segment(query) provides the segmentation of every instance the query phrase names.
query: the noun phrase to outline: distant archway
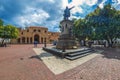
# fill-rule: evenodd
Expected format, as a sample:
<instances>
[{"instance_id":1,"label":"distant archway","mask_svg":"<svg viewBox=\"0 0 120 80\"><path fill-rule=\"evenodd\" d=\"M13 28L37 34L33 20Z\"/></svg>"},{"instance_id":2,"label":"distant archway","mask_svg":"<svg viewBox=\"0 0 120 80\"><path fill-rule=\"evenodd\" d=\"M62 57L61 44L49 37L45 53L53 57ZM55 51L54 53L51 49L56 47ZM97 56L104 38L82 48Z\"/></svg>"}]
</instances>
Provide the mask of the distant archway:
<instances>
[{"instance_id":1,"label":"distant archway","mask_svg":"<svg viewBox=\"0 0 120 80\"><path fill-rule=\"evenodd\" d=\"M34 35L34 41L37 41L39 44L39 35L35 34L37 35Z\"/></svg>"},{"instance_id":2,"label":"distant archway","mask_svg":"<svg viewBox=\"0 0 120 80\"><path fill-rule=\"evenodd\" d=\"M20 43L20 38L18 38L18 43Z\"/></svg>"},{"instance_id":3,"label":"distant archway","mask_svg":"<svg viewBox=\"0 0 120 80\"><path fill-rule=\"evenodd\" d=\"M25 37L22 37L22 43L25 43Z\"/></svg>"},{"instance_id":4,"label":"distant archway","mask_svg":"<svg viewBox=\"0 0 120 80\"><path fill-rule=\"evenodd\" d=\"M27 36L27 43L29 43L29 38Z\"/></svg>"}]
</instances>

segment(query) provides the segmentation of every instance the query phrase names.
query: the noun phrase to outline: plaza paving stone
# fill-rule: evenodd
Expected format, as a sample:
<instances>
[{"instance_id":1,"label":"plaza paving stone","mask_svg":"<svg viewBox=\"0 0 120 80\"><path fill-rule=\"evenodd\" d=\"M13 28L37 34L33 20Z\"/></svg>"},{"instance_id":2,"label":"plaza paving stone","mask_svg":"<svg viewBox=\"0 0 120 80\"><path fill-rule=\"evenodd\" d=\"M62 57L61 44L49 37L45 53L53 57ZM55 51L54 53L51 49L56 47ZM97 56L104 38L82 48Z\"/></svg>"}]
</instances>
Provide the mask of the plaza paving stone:
<instances>
[{"instance_id":1,"label":"plaza paving stone","mask_svg":"<svg viewBox=\"0 0 120 80\"><path fill-rule=\"evenodd\" d=\"M98 54L99 56L101 52L104 52L100 50L95 52L88 55L75 60L71 60L65 59L67 58L62 59L51 54L43 50L41 49L43 48L34 48L33 50L35 51L38 56L50 70L56 75L60 74L64 72L74 68L84 63L97 56ZM80 48L83 49L85 48Z\"/></svg>"},{"instance_id":2,"label":"plaza paving stone","mask_svg":"<svg viewBox=\"0 0 120 80\"><path fill-rule=\"evenodd\" d=\"M120 49L115 49L111 48L107 49L107 47L102 54L97 56L94 58L70 70L66 71L63 73L56 75L52 73L42 61L42 60L38 58L33 50L34 45L9 45L11 46L4 48L6 47L0 47L0 80L120 80ZM43 45L38 45L39 48L45 46Z\"/></svg>"}]
</instances>

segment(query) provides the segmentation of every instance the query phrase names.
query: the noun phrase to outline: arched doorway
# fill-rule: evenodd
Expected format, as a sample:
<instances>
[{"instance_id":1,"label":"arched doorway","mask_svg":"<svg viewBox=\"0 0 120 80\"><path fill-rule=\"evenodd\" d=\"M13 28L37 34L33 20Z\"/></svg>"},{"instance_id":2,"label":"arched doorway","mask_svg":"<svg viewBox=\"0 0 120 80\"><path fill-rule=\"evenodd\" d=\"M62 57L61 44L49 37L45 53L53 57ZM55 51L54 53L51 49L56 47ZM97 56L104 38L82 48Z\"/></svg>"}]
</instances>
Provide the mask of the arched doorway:
<instances>
[{"instance_id":1,"label":"arched doorway","mask_svg":"<svg viewBox=\"0 0 120 80\"><path fill-rule=\"evenodd\" d=\"M20 43L20 38L18 38L18 43Z\"/></svg>"},{"instance_id":2,"label":"arched doorway","mask_svg":"<svg viewBox=\"0 0 120 80\"><path fill-rule=\"evenodd\" d=\"M37 41L39 44L39 35L35 34L37 35L34 35L34 41Z\"/></svg>"},{"instance_id":3,"label":"arched doorway","mask_svg":"<svg viewBox=\"0 0 120 80\"><path fill-rule=\"evenodd\" d=\"M25 43L25 37L22 37L22 43Z\"/></svg>"}]
</instances>

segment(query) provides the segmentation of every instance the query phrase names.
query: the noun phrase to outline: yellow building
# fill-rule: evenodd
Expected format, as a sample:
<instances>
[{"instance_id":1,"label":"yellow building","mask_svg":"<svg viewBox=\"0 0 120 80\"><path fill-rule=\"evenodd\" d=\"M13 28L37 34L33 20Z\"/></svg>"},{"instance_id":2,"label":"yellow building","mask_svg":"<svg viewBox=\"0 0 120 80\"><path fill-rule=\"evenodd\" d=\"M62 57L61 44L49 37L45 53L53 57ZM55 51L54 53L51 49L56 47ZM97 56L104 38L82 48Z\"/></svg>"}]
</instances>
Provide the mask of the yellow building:
<instances>
[{"instance_id":1,"label":"yellow building","mask_svg":"<svg viewBox=\"0 0 120 80\"><path fill-rule=\"evenodd\" d=\"M54 41L58 41L58 40L60 33L58 32L48 32L48 37L49 43L52 43Z\"/></svg>"},{"instance_id":2,"label":"yellow building","mask_svg":"<svg viewBox=\"0 0 120 80\"><path fill-rule=\"evenodd\" d=\"M22 43L20 44L28 43L26 44L34 43L34 41L37 41L39 43L44 43L46 40L46 43L52 43L52 41L57 40L58 40L59 34L61 33L57 32L50 32L49 33L48 28L42 27L31 26L29 27L28 28L23 30L24 29L19 29L19 37L17 39L13 39L12 38L11 43Z\"/></svg>"}]
</instances>

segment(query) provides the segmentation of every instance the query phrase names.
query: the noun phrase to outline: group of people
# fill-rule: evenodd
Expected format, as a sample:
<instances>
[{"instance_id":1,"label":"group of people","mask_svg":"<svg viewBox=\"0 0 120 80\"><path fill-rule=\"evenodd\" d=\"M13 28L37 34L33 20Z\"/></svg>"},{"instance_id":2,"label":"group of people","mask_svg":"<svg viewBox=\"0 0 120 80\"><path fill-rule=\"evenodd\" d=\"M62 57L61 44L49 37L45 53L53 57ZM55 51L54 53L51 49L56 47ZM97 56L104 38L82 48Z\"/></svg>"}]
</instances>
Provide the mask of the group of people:
<instances>
[{"instance_id":1,"label":"group of people","mask_svg":"<svg viewBox=\"0 0 120 80\"><path fill-rule=\"evenodd\" d=\"M37 47L38 41L34 41L34 47ZM46 47L46 40L44 43L44 47Z\"/></svg>"},{"instance_id":2,"label":"group of people","mask_svg":"<svg viewBox=\"0 0 120 80\"><path fill-rule=\"evenodd\" d=\"M0 44L0 47L7 47L7 43L2 43L4 44Z\"/></svg>"},{"instance_id":3,"label":"group of people","mask_svg":"<svg viewBox=\"0 0 120 80\"><path fill-rule=\"evenodd\" d=\"M34 41L34 47L37 47L38 42L36 41Z\"/></svg>"}]
</instances>

